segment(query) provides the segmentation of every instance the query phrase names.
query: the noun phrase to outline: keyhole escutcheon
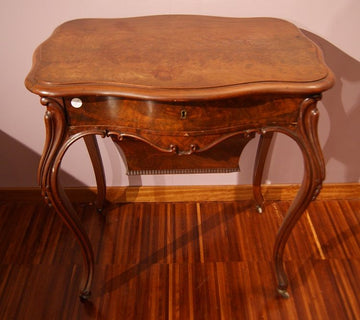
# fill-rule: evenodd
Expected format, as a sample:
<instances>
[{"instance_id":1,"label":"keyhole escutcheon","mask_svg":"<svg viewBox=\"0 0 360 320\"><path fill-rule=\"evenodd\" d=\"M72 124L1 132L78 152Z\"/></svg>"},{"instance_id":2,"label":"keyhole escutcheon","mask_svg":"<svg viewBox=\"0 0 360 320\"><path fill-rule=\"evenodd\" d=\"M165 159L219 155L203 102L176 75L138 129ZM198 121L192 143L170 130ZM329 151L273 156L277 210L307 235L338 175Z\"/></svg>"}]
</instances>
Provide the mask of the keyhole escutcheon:
<instances>
[{"instance_id":1,"label":"keyhole escutcheon","mask_svg":"<svg viewBox=\"0 0 360 320\"><path fill-rule=\"evenodd\" d=\"M183 119L181 120L186 119L187 114L186 110L181 110L180 115L180 119Z\"/></svg>"}]
</instances>

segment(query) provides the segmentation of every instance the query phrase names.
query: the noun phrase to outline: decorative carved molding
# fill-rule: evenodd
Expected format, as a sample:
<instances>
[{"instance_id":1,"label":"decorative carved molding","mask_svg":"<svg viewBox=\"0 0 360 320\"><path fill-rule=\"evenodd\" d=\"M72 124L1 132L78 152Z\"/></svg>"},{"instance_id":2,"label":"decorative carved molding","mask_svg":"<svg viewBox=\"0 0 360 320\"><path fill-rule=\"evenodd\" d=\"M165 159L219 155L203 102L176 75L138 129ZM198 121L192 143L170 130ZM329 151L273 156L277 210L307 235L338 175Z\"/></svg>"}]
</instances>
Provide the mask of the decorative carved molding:
<instances>
[{"instance_id":1,"label":"decorative carved molding","mask_svg":"<svg viewBox=\"0 0 360 320\"><path fill-rule=\"evenodd\" d=\"M239 172L240 168L238 167L236 168L212 168L204 169L198 168L200 169L175 169L153 170L130 170L126 173L129 175L147 175L168 174L192 174L213 173L224 173Z\"/></svg>"},{"instance_id":2,"label":"decorative carved molding","mask_svg":"<svg viewBox=\"0 0 360 320\"><path fill-rule=\"evenodd\" d=\"M45 200L49 205L49 174L50 174L54 159L58 149L61 145L65 136L66 121L61 99L42 97L40 100L41 104L47 107L44 118L46 130L46 138L43 151L38 168L38 182L41 188Z\"/></svg>"},{"instance_id":3,"label":"decorative carved molding","mask_svg":"<svg viewBox=\"0 0 360 320\"><path fill-rule=\"evenodd\" d=\"M305 99L300 109L299 122L300 124L299 129L302 135L306 136L306 146L308 155L311 159L311 164L314 168L313 169L313 174L312 181L314 185L314 188L312 196L312 200L315 200L320 191L322 187L322 183L325 178L325 163L318 138L318 134L317 130L319 117L319 112L317 108L317 102L321 99L321 95L317 95L310 98Z\"/></svg>"},{"instance_id":4,"label":"decorative carved molding","mask_svg":"<svg viewBox=\"0 0 360 320\"><path fill-rule=\"evenodd\" d=\"M174 153L178 155L190 155L196 152L200 149L198 145L196 144L190 144L189 149L187 150L180 150L180 149L177 145L171 144L169 147L170 152Z\"/></svg>"},{"instance_id":5,"label":"decorative carved molding","mask_svg":"<svg viewBox=\"0 0 360 320\"><path fill-rule=\"evenodd\" d=\"M156 139L149 139L152 137L158 137L162 136L161 132L157 133L155 130L151 135L150 138L145 134L141 132L138 133L128 132L121 129L104 129L102 128L97 131L92 130L93 134L98 134L102 136L111 137L115 141L121 142L128 138L133 138L133 139L141 141L150 145L161 152L172 153L179 155L190 155L196 152L202 152L211 148L225 140L230 138L234 136L242 135L243 139L251 139L255 137L255 133L259 131L259 129L243 130L236 131L229 133L225 134L214 134L213 139L208 142L200 147L198 141L202 142L202 135L197 135L192 137L193 143L187 144L186 147L180 147L178 143L174 142L166 145L166 147L156 141ZM191 136L181 134L183 135L173 136L175 141L176 138L183 138L187 140L191 140ZM204 132L203 137L208 136L208 132ZM168 136L166 140L171 140L171 135L170 138ZM83 132L88 132L85 130L80 130Z\"/></svg>"}]
</instances>

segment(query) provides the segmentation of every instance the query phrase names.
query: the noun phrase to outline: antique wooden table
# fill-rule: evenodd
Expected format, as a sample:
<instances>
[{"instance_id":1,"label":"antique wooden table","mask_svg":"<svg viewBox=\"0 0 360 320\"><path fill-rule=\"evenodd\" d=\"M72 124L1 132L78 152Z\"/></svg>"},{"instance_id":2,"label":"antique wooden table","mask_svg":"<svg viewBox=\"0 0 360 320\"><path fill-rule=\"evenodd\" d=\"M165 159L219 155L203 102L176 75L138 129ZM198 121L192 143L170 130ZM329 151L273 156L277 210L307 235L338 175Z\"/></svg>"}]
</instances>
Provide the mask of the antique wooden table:
<instances>
[{"instance_id":1,"label":"antique wooden table","mask_svg":"<svg viewBox=\"0 0 360 320\"><path fill-rule=\"evenodd\" d=\"M38 178L43 194L75 235L82 249L85 265L80 297L84 300L89 298L95 260L91 244L82 224L58 180L59 167L66 151L77 139L84 138L94 167L98 189L97 208L101 211L105 198L105 181L101 159L95 136L109 137L120 146L125 155L128 174L185 173L214 172L225 173L239 170L239 157L245 145L259 133L260 137L254 172L254 196L258 212L262 211L261 179L265 158L274 132L280 132L292 138L301 149L304 163L304 176L301 187L278 232L273 253L279 293L288 298L288 282L282 259L285 245L292 229L312 199L316 198L325 175L325 168L317 134L318 111L316 105L323 91L333 85L333 75L324 63L320 50L291 23L274 18L225 18L204 16L166 15L120 19L83 19L67 22L56 29L49 39L38 47L33 58L33 66L25 82L27 88L41 97L41 103L45 106L46 142L39 167Z\"/></svg>"}]
</instances>

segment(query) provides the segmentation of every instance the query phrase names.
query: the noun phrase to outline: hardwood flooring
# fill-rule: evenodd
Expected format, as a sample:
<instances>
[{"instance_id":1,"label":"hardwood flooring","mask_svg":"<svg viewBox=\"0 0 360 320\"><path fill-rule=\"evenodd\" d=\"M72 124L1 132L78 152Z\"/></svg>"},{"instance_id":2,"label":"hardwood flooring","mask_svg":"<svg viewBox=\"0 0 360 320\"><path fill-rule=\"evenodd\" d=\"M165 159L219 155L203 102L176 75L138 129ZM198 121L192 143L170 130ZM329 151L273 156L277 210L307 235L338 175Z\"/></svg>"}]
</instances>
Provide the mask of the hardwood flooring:
<instances>
[{"instance_id":1,"label":"hardwood flooring","mask_svg":"<svg viewBox=\"0 0 360 320\"><path fill-rule=\"evenodd\" d=\"M60 319L64 320L79 319L186 319L251 319L360 319L360 199L317 201L312 203L295 228L288 242L285 254L286 267L289 277L291 298L285 301L276 295L272 261L272 248L277 230L289 205L288 201L268 202L263 214L257 214L251 201L217 202L141 203L112 204L106 211L104 216L97 214L93 206L79 202L76 207L94 246L96 265L91 302L82 304L78 298L82 261L80 250L73 236L64 226L53 210L41 202L0 201L0 319Z\"/></svg>"}]
</instances>

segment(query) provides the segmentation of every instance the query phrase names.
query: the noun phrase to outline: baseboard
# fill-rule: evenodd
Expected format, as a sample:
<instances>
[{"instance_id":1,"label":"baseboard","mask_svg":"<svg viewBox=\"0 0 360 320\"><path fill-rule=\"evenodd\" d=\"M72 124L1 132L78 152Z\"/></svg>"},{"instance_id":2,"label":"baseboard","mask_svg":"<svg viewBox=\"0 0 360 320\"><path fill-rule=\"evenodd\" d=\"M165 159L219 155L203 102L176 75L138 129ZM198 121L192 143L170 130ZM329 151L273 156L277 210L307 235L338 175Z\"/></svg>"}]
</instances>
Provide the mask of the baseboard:
<instances>
[{"instance_id":1,"label":"baseboard","mask_svg":"<svg viewBox=\"0 0 360 320\"><path fill-rule=\"evenodd\" d=\"M107 187L107 199L111 202L168 202L209 201L226 201L249 200L253 198L251 185L227 185L223 186L169 186L119 187ZM360 183L339 183L335 184L324 184L317 200L344 199L360 199ZM36 201L41 199L40 188L0 188L0 201ZM263 185L262 189L265 199L270 200L293 200L299 188L299 184L279 184L277 185ZM70 200L78 202L93 202L96 194L96 187L78 187L76 188L65 188Z\"/></svg>"}]
</instances>

